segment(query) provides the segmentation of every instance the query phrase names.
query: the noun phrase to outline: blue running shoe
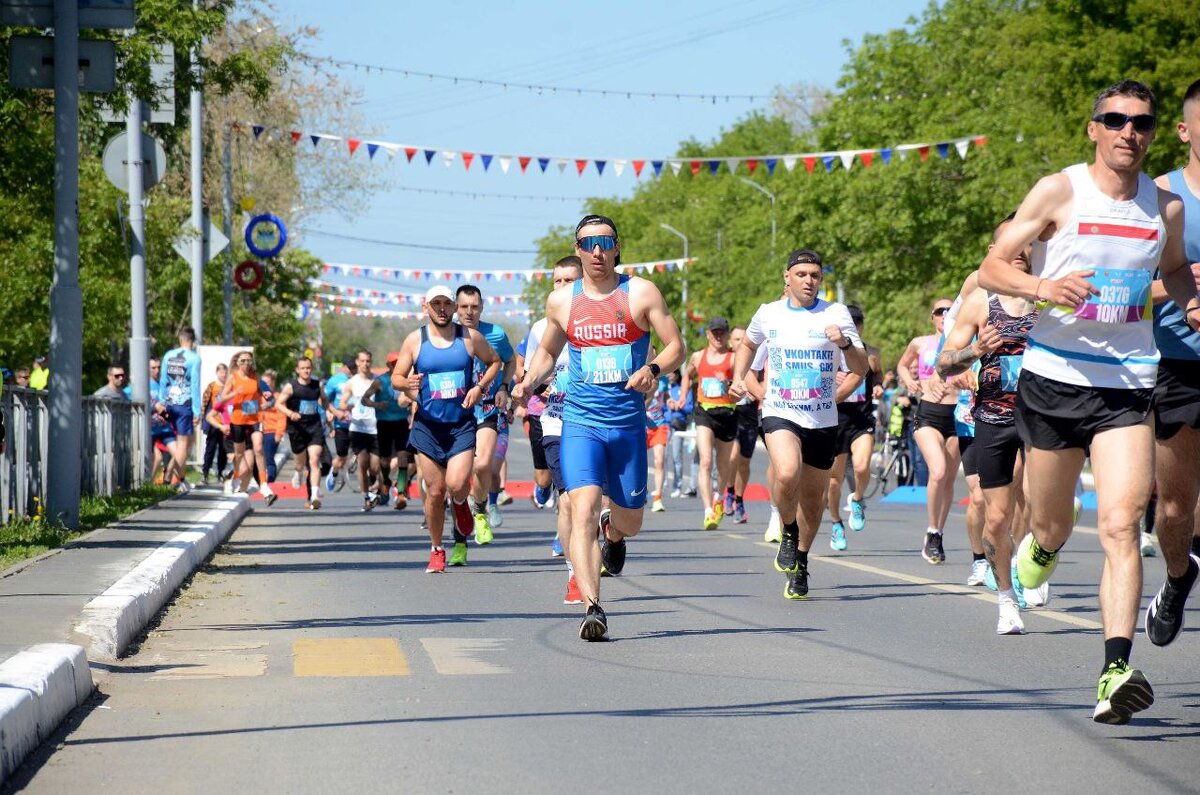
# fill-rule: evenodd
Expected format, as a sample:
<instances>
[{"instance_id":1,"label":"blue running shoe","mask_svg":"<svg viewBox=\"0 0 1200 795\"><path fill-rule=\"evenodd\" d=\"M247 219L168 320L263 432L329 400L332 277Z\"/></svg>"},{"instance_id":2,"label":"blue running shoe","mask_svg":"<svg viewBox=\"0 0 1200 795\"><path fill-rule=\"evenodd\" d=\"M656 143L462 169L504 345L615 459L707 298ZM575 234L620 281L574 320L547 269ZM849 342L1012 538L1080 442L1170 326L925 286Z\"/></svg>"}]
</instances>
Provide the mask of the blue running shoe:
<instances>
[{"instance_id":1,"label":"blue running shoe","mask_svg":"<svg viewBox=\"0 0 1200 795\"><path fill-rule=\"evenodd\" d=\"M331 492L334 491L336 481L334 472L330 471L325 480L325 487L327 492Z\"/></svg>"},{"instance_id":2,"label":"blue running shoe","mask_svg":"<svg viewBox=\"0 0 1200 795\"><path fill-rule=\"evenodd\" d=\"M856 500L851 496L848 502L848 506L850 514L849 521L849 525L852 530L856 532L862 531L865 527L865 504L860 500Z\"/></svg>"},{"instance_id":3,"label":"blue running shoe","mask_svg":"<svg viewBox=\"0 0 1200 795\"><path fill-rule=\"evenodd\" d=\"M1011 572L1012 586L1015 593L1018 607L1022 610L1027 609L1027 604L1024 597L1024 589L1017 575L1017 563L1015 557L1011 565Z\"/></svg>"},{"instance_id":4,"label":"blue running shoe","mask_svg":"<svg viewBox=\"0 0 1200 795\"><path fill-rule=\"evenodd\" d=\"M735 511L735 497L732 491L727 490L724 497L724 502L723 511L725 516L733 515Z\"/></svg>"},{"instance_id":5,"label":"blue running shoe","mask_svg":"<svg viewBox=\"0 0 1200 795\"><path fill-rule=\"evenodd\" d=\"M847 543L845 535L845 529L843 523L839 521L832 524L830 540L830 548L836 551L842 551L847 549Z\"/></svg>"},{"instance_id":6,"label":"blue running shoe","mask_svg":"<svg viewBox=\"0 0 1200 795\"><path fill-rule=\"evenodd\" d=\"M564 555L564 550L560 540L556 535L552 543L552 557L560 557Z\"/></svg>"}]
</instances>

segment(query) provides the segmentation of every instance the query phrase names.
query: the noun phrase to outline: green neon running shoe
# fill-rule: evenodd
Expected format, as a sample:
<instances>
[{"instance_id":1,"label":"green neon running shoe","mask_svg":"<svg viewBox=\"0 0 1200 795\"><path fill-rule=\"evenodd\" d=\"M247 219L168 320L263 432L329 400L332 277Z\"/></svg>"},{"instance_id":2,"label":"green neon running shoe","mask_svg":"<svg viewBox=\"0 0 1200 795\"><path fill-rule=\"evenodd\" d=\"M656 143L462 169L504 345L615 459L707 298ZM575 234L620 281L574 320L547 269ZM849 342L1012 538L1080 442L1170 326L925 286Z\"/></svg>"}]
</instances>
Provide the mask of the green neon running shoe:
<instances>
[{"instance_id":1,"label":"green neon running shoe","mask_svg":"<svg viewBox=\"0 0 1200 795\"><path fill-rule=\"evenodd\" d=\"M478 545L485 545L491 543L493 539L493 531L492 526L485 513L476 513L474 516L474 537Z\"/></svg>"},{"instance_id":2,"label":"green neon running shoe","mask_svg":"<svg viewBox=\"0 0 1200 795\"><path fill-rule=\"evenodd\" d=\"M466 542L455 542L448 564L450 566L467 566L467 561L468 548Z\"/></svg>"},{"instance_id":3,"label":"green neon running shoe","mask_svg":"<svg viewBox=\"0 0 1200 795\"><path fill-rule=\"evenodd\" d=\"M1039 546L1031 533L1027 533L1018 548L1016 569L1018 578L1021 586L1026 589L1035 589L1048 581L1056 567L1058 559L1058 551L1048 551Z\"/></svg>"},{"instance_id":4,"label":"green neon running shoe","mask_svg":"<svg viewBox=\"0 0 1200 795\"><path fill-rule=\"evenodd\" d=\"M1094 722L1116 725L1123 725L1130 722L1131 715L1152 705L1154 701L1153 689L1140 670L1130 668L1127 662L1122 659L1109 664L1099 679L1097 694L1097 703L1093 716Z\"/></svg>"}]
</instances>

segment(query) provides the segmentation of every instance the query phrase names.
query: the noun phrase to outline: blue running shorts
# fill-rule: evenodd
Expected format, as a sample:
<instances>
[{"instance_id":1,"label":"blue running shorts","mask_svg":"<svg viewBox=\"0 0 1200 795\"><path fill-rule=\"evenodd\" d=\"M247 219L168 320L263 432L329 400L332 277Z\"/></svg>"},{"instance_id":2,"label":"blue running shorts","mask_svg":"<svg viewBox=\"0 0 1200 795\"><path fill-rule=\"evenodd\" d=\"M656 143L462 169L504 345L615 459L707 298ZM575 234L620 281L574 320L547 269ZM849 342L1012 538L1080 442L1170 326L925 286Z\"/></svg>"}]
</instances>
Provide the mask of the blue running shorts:
<instances>
[{"instance_id":1,"label":"blue running shorts","mask_svg":"<svg viewBox=\"0 0 1200 795\"><path fill-rule=\"evenodd\" d=\"M564 422L560 446L561 467L567 491L589 486L599 486L607 493L611 501L622 508L635 509L642 508L646 501L647 475L646 428L608 428L587 426Z\"/></svg>"}]
</instances>

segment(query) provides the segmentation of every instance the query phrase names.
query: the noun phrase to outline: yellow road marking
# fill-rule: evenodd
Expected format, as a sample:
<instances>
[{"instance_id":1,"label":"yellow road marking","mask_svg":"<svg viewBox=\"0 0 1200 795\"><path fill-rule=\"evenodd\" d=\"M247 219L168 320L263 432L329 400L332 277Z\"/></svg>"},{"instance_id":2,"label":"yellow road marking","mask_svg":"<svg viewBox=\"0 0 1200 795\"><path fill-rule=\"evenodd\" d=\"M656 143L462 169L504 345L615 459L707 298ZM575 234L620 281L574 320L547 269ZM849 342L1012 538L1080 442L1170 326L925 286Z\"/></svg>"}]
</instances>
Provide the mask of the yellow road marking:
<instances>
[{"instance_id":1,"label":"yellow road marking","mask_svg":"<svg viewBox=\"0 0 1200 795\"><path fill-rule=\"evenodd\" d=\"M312 638L293 641L293 675L297 677L356 677L405 676L410 674L408 663L397 641L391 638Z\"/></svg>"},{"instance_id":2,"label":"yellow road marking","mask_svg":"<svg viewBox=\"0 0 1200 795\"><path fill-rule=\"evenodd\" d=\"M997 601L990 593L982 593L971 587L939 582L934 580L878 567L843 558L810 553L810 557L814 557L826 562L878 576L966 596L993 604ZM1037 608L1033 614L1064 623L1088 629L1103 629L1102 623L1063 612L1044 608ZM760 546L775 549L777 545L764 542L754 542Z\"/></svg>"},{"instance_id":3,"label":"yellow road marking","mask_svg":"<svg viewBox=\"0 0 1200 795\"><path fill-rule=\"evenodd\" d=\"M481 653L503 651L508 639L482 638L422 638L421 643L430 657L437 672L443 675L487 675L511 673L511 669L480 659L476 655Z\"/></svg>"}]
</instances>

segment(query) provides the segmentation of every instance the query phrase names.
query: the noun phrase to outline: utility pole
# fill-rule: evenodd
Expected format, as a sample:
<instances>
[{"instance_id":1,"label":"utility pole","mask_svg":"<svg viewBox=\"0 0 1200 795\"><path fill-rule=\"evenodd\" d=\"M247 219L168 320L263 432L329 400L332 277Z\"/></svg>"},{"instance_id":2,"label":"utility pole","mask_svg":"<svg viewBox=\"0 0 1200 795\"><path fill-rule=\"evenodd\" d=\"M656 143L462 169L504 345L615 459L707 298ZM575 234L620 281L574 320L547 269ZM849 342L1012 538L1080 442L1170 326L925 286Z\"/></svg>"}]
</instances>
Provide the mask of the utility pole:
<instances>
[{"instance_id":1,"label":"utility pole","mask_svg":"<svg viewBox=\"0 0 1200 795\"><path fill-rule=\"evenodd\" d=\"M196 82L190 93L191 185L191 223L197 233L191 242L191 315L197 341L203 343L204 273L205 261L203 199L203 139L202 97L200 86L199 44L192 52L192 66L193 78ZM198 10L200 6L199 0L193 0L193 7Z\"/></svg>"},{"instance_id":2,"label":"utility pole","mask_svg":"<svg viewBox=\"0 0 1200 795\"><path fill-rule=\"evenodd\" d=\"M770 224L770 247L769 262L772 266L776 264L775 260L776 252L776 234L777 230L776 217L776 195L758 183L746 177L738 177L740 181L760 192L770 200L771 207Z\"/></svg>"},{"instance_id":3,"label":"utility pole","mask_svg":"<svg viewBox=\"0 0 1200 795\"><path fill-rule=\"evenodd\" d=\"M133 400L146 407L139 420L138 431L143 453L141 476L146 477L150 471L152 445L150 439L150 416L152 409L149 397L149 344L146 299L144 172L145 167L142 141L143 102L136 97L131 97L127 120L127 159L130 244L131 326L129 376Z\"/></svg>"},{"instance_id":4,"label":"utility pole","mask_svg":"<svg viewBox=\"0 0 1200 795\"><path fill-rule=\"evenodd\" d=\"M54 86L55 174L54 277L50 296L49 381L48 386L49 434L48 484L44 496L48 519L70 528L78 527L81 490L82 428L82 295L78 279L78 146L80 75L78 63L79 25L77 0L55 0L53 11L54 43Z\"/></svg>"},{"instance_id":5,"label":"utility pole","mask_svg":"<svg viewBox=\"0 0 1200 795\"><path fill-rule=\"evenodd\" d=\"M688 333L687 304L688 296L688 280L687 271L689 255L689 240L682 232L666 223L660 223L661 228L679 237L683 243L683 255L684 263L681 290L681 301L682 305L680 317L680 328L686 344Z\"/></svg>"},{"instance_id":6,"label":"utility pole","mask_svg":"<svg viewBox=\"0 0 1200 795\"><path fill-rule=\"evenodd\" d=\"M223 231L226 238L231 241L225 257L223 289L224 307L224 344L228 346L233 344L233 260L234 256L233 233L232 163L231 154L231 125L227 121L223 128L222 138L223 146Z\"/></svg>"}]
</instances>

